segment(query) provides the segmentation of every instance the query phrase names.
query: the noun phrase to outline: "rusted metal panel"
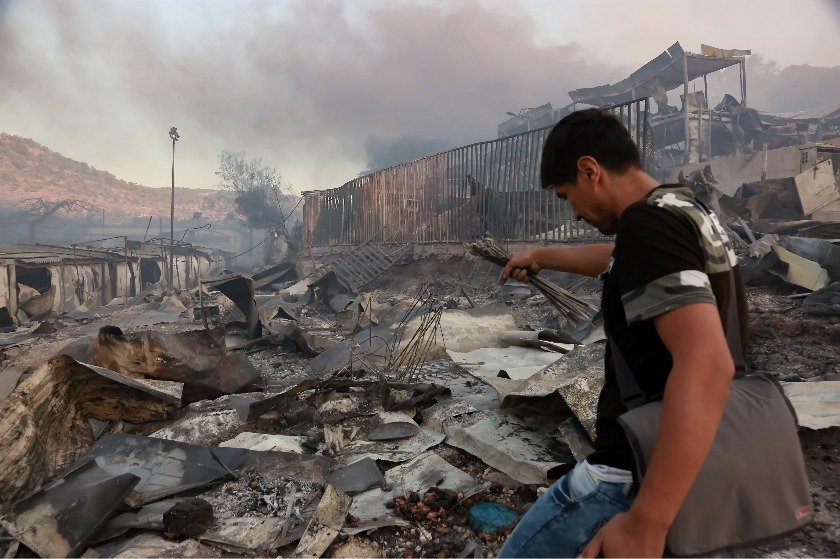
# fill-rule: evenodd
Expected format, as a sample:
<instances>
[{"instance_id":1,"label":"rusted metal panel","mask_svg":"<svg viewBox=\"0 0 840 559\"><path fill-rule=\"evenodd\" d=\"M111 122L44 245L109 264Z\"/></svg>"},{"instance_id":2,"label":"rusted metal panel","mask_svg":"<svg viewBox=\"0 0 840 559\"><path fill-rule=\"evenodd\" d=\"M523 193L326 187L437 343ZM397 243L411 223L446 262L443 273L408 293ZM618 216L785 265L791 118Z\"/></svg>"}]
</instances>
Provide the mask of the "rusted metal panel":
<instances>
[{"instance_id":1,"label":"rusted metal panel","mask_svg":"<svg viewBox=\"0 0 840 559\"><path fill-rule=\"evenodd\" d=\"M404 244L408 243L466 241L489 232L498 238L510 241L569 241L597 238L600 234L587 224L576 223L566 204L540 189L539 172L542 146L551 127L547 127L495 140L480 142L391 167L351 181L340 187L307 195L304 207L304 233L307 246L362 245L372 242ZM611 109L618 113L639 145L642 156L646 154L647 111L641 108L641 99Z\"/></svg>"}]
</instances>

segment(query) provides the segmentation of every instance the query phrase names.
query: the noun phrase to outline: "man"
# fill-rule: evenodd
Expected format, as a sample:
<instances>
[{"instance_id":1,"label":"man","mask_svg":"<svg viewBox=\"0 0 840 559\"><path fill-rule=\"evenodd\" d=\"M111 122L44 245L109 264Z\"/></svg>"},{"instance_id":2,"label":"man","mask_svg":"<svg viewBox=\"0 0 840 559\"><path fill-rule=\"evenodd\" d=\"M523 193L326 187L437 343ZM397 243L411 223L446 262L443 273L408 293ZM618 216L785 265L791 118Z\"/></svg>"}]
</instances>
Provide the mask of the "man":
<instances>
[{"instance_id":1,"label":"man","mask_svg":"<svg viewBox=\"0 0 840 559\"><path fill-rule=\"evenodd\" d=\"M700 469L713 440L726 403L735 370L723 327L729 297L735 296L740 307L742 339L746 340L746 299L736 266L737 293L731 293L727 273L738 262L719 223L693 205L690 189L676 185L661 185L641 169L638 151L625 127L613 116L597 108L571 113L557 124L546 139L541 166L541 187L553 189L557 196L568 201L577 219L583 219L605 234L616 234L615 242L573 247L560 246L540 248L515 255L501 272L502 283L510 277L528 283L528 275L547 268L603 278L602 308L606 332L616 343L648 400L663 399L661 425L654 452L638 492L631 473L634 467L631 449L616 418L627 410L623 406L609 349L605 357L605 383L598 402L594 452L558 481L531 508L511 534L501 552L501 557L582 556L650 557L663 555L666 534Z\"/></svg>"}]
</instances>

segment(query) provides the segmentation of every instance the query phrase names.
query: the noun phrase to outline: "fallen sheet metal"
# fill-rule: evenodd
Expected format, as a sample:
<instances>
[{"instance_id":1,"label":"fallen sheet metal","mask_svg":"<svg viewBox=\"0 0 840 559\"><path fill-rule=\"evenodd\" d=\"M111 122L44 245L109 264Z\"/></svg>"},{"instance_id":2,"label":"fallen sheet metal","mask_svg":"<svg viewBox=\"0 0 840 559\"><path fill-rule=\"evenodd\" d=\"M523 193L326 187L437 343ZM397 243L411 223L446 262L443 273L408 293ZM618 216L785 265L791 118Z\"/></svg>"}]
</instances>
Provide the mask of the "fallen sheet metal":
<instances>
[{"instance_id":1,"label":"fallen sheet metal","mask_svg":"<svg viewBox=\"0 0 840 559\"><path fill-rule=\"evenodd\" d=\"M343 369L378 371L387 367L409 343L423 321L423 315L426 309L418 308L408 317L399 322L364 329L350 338L340 342L311 361L310 367L313 376L324 378ZM437 344L426 349L423 358L429 360L445 357L445 350L465 352L497 344L498 331L515 329L515 323L502 304L467 311L459 310L448 310L442 313L440 320L440 334Z\"/></svg>"},{"instance_id":2,"label":"fallen sheet metal","mask_svg":"<svg viewBox=\"0 0 840 559\"><path fill-rule=\"evenodd\" d=\"M603 386L605 343L594 343L586 346L580 346L527 380L507 388L507 393L500 393L503 409L526 408L530 411L547 415L560 415L571 411L586 431L593 442L595 438L595 420L599 395Z\"/></svg>"},{"instance_id":3,"label":"fallen sheet metal","mask_svg":"<svg viewBox=\"0 0 840 559\"><path fill-rule=\"evenodd\" d=\"M339 465L348 465L364 457L393 462L402 462L410 460L443 441L445 437L440 433L421 428L408 415L392 412L381 412L375 416L359 417L348 419L335 424L324 424L325 444ZM368 441L369 433L380 426L391 422L409 423L418 427L418 433L410 438L385 441Z\"/></svg>"},{"instance_id":4,"label":"fallen sheet metal","mask_svg":"<svg viewBox=\"0 0 840 559\"><path fill-rule=\"evenodd\" d=\"M352 501L351 497L335 489L332 485L328 485L312 519L298 545L295 551L296 555L303 557L319 557L323 554L338 535L345 522Z\"/></svg>"},{"instance_id":5,"label":"fallen sheet metal","mask_svg":"<svg viewBox=\"0 0 840 559\"><path fill-rule=\"evenodd\" d=\"M262 337L262 326L257 305L254 296L253 280L240 274L234 274L210 280L206 280L202 282L204 286L211 287L217 290L230 299L246 317L248 339L254 340Z\"/></svg>"},{"instance_id":6,"label":"fallen sheet metal","mask_svg":"<svg viewBox=\"0 0 840 559\"><path fill-rule=\"evenodd\" d=\"M282 392L258 399L251 395L235 396L230 399L231 404L245 421L250 421L273 410L282 410L296 400L301 393L311 390L338 389L342 390L341 394L321 392L317 400L318 412L323 422L332 423L344 418L372 414L383 408L393 411L406 410L429 405L450 394L450 389L436 384L419 382L415 383L393 382L386 381L385 386L379 377L369 376L367 380L358 380L342 378L321 379L317 378L309 378L298 382Z\"/></svg>"},{"instance_id":7,"label":"fallen sheet metal","mask_svg":"<svg viewBox=\"0 0 840 559\"><path fill-rule=\"evenodd\" d=\"M258 391L262 389L262 377L242 352L225 355L219 341L223 335L221 330L198 330L172 334L153 331L143 331L125 335L119 328L108 326L102 328L87 350L82 345L74 343L64 348L61 352L77 358L88 355L92 364L108 368L126 376L183 382L185 386L183 396L186 402L215 398L227 394Z\"/></svg>"},{"instance_id":8,"label":"fallen sheet metal","mask_svg":"<svg viewBox=\"0 0 840 559\"><path fill-rule=\"evenodd\" d=\"M53 311L56 289L53 284L45 293L37 295L29 299L24 303L20 305L20 309L23 310L30 319L38 319L49 315Z\"/></svg>"},{"instance_id":9,"label":"fallen sheet metal","mask_svg":"<svg viewBox=\"0 0 840 559\"><path fill-rule=\"evenodd\" d=\"M358 294L351 303L347 305L340 311L336 311L337 318L344 328L353 333L365 328L379 325L380 321L377 315L378 306L371 292L364 292Z\"/></svg>"},{"instance_id":10,"label":"fallen sheet metal","mask_svg":"<svg viewBox=\"0 0 840 559\"><path fill-rule=\"evenodd\" d=\"M432 487L436 487L462 493L467 498L483 490L486 486L478 482L467 473L452 465L433 451L429 451L418 456L412 460L389 469L385 475L388 490L374 488L355 496L349 512L360 521L358 525L353 527L346 526L342 531L350 535L385 526L409 524L405 520L395 515L393 511L385 506L397 496L403 495L409 491L421 493Z\"/></svg>"},{"instance_id":11,"label":"fallen sheet metal","mask_svg":"<svg viewBox=\"0 0 840 559\"><path fill-rule=\"evenodd\" d=\"M174 296L169 296L160 301L152 301L146 304L144 308L138 313L116 318L113 322L113 326L125 328L135 328L148 327L160 324L169 324L179 322L182 316L187 312L187 308L179 298ZM81 317L84 315L77 315L76 316Z\"/></svg>"},{"instance_id":12,"label":"fallen sheet metal","mask_svg":"<svg viewBox=\"0 0 840 559\"><path fill-rule=\"evenodd\" d=\"M21 368L9 368L0 371L0 400L4 399L9 394L14 390L24 372Z\"/></svg>"},{"instance_id":13,"label":"fallen sheet metal","mask_svg":"<svg viewBox=\"0 0 840 559\"><path fill-rule=\"evenodd\" d=\"M237 517L216 519L206 532L195 537L200 541L218 547L228 552L242 555L265 556L269 554L275 554L279 546L278 539L287 523L287 519L272 517Z\"/></svg>"},{"instance_id":14,"label":"fallen sheet metal","mask_svg":"<svg viewBox=\"0 0 840 559\"><path fill-rule=\"evenodd\" d=\"M184 383L173 381L159 380L140 378L131 378L120 374L112 370L87 363L81 362L79 364L89 369L102 377L146 393L159 399L164 402L178 406L182 403Z\"/></svg>"},{"instance_id":15,"label":"fallen sheet metal","mask_svg":"<svg viewBox=\"0 0 840 559\"><path fill-rule=\"evenodd\" d=\"M188 490L206 486L232 477L231 472L214 454L210 447L201 446L155 438L124 434L111 434L100 439L82 460L95 459L98 465L112 476L130 472L140 477L140 481L125 500L129 506L136 507Z\"/></svg>"},{"instance_id":16,"label":"fallen sheet metal","mask_svg":"<svg viewBox=\"0 0 840 559\"><path fill-rule=\"evenodd\" d=\"M822 212L826 214L832 214L835 220L840 213L840 190L835 175L832 158L819 162L811 169L806 170L794 177L795 184L804 215L810 215Z\"/></svg>"},{"instance_id":17,"label":"fallen sheet metal","mask_svg":"<svg viewBox=\"0 0 840 559\"><path fill-rule=\"evenodd\" d=\"M368 435L368 441L388 441L408 438L418 434L420 430L416 423L400 422L394 422L386 423L370 432Z\"/></svg>"},{"instance_id":18,"label":"fallen sheet metal","mask_svg":"<svg viewBox=\"0 0 840 559\"><path fill-rule=\"evenodd\" d=\"M293 480L308 483L322 484L334 466L334 461L331 457L314 454L300 454L292 452L272 451L258 451L229 447L212 447L213 456L228 470L232 472L238 472L249 469L254 469L261 472L264 480Z\"/></svg>"},{"instance_id":19,"label":"fallen sheet metal","mask_svg":"<svg viewBox=\"0 0 840 559\"><path fill-rule=\"evenodd\" d=\"M219 444L220 447L233 448L240 448L255 451L269 451L290 452L298 454L304 454L303 443L307 437L287 435L276 435L260 433L246 432L242 432L232 439L223 442Z\"/></svg>"},{"instance_id":20,"label":"fallen sheet metal","mask_svg":"<svg viewBox=\"0 0 840 559\"><path fill-rule=\"evenodd\" d=\"M254 289L258 290L269 286L276 283L282 283L283 281L296 280L297 276L296 268L293 262L283 262L260 271L254 274L252 278L254 283Z\"/></svg>"},{"instance_id":21,"label":"fallen sheet metal","mask_svg":"<svg viewBox=\"0 0 840 559\"><path fill-rule=\"evenodd\" d=\"M545 420L530 424L524 420L500 412L484 411L473 414L462 416L448 420L444 425L448 444L466 451L480 459L488 465L501 471L520 483L533 484L543 484L553 477L557 468L576 462L567 445L558 439L553 430L549 430Z\"/></svg>"},{"instance_id":22,"label":"fallen sheet metal","mask_svg":"<svg viewBox=\"0 0 840 559\"><path fill-rule=\"evenodd\" d=\"M168 393L108 371L83 365L64 355L58 355L40 367L0 403L0 500L13 500L40 488L44 482L85 453L94 442L94 434L88 419L92 418L102 421L122 420L137 423L166 419L174 414L180 406L180 399Z\"/></svg>"},{"instance_id":23,"label":"fallen sheet metal","mask_svg":"<svg viewBox=\"0 0 840 559\"><path fill-rule=\"evenodd\" d=\"M138 529L164 531L163 515L181 500L174 498L148 504L135 511L126 512L111 518L101 530L96 534L95 543L99 543L119 536L132 529Z\"/></svg>"},{"instance_id":24,"label":"fallen sheet metal","mask_svg":"<svg viewBox=\"0 0 840 559\"><path fill-rule=\"evenodd\" d=\"M514 346L531 347L561 353L566 353L574 348L576 344L570 340L568 336L562 334L554 331L547 330L541 331L529 330L511 331L502 333L499 337L499 345L503 348Z\"/></svg>"},{"instance_id":25,"label":"fallen sheet metal","mask_svg":"<svg viewBox=\"0 0 840 559\"><path fill-rule=\"evenodd\" d=\"M0 333L0 347L9 347L14 346L29 339L33 334L34 331L38 328L38 324L31 324L26 326L20 327L11 332Z\"/></svg>"},{"instance_id":26,"label":"fallen sheet metal","mask_svg":"<svg viewBox=\"0 0 840 559\"><path fill-rule=\"evenodd\" d=\"M580 461L590 455L595 450L590 440L590 436L575 418L570 417L560 423L558 430L559 438L567 444L572 455L576 461Z\"/></svg>"},{"instance_id":27,"label":"fallen sheet metal","mask_svg":"<svg viewBox=\"0 0 840 559\"><path fill-rule=\"evenodd\" d=\"M287 303L280 295L275 295L264 299L261 298L257 303L258 307L258 315L264 327L268 327L273 319L280 318L290 320L297 320L296 314L289 303Z\"/></svg>"},{"instance_id":28,"label":"fallen sheet metal","mask_svg":"<svg viewBox=\"0 0 840 559\"><path fill-rule=\"evenodd\" d=\"M527 379L561 358L561 354L528 347L511 346L504 348L482 348L470 352L462 353L449 350L447 352L453 361L471 373L482 378L488 377L493 378L499 377L502 372L509 378L515 380Z\"/></svg>"},{"instance_id":29,"label":"fallen sheet metal","mask_svg":"<svg viewBox=\"0 0 840 559\"><path fill-rule=\"evenodd\" d=\"M262 415L274 409L279 409L297 399L297 395L321 386L323 381L317 378L304 380L284 391L280 393L268 396L260 399L256 399L251 396L232 396L230 400L232 406L237 412L242 420L247 422L252 421Z\"/></svg>"},{"instance_id":30,"label":"fallen sheet metal","mask_svg":"<svg viewBox=\"0 0 840 559\"><path fill-rule=\"evenodd\" d=\"M835 282L840 281L840 247L825 240L801 237L781 236L778 240L778 244L790 251L802 257L815 262L825 269L828 274L830 281Z\"/></svg>"},{"instance_id":31,"label":"fallen sheet metal","mask_svg":"<svg viewBox=\"0 0 840 559\"><path fill-rule=\"evenodd\" d=\"M85 558L110 558L119 557L129 559L154 559L162 557L185 559L221 557L222 553L216 548L201 543L193 539L187 539L180 541L174 541L163 538L159 533L144 532L125 540L117 540L105 543L89 549L81 556Z\"/></svg>"},{"instance_id":32,"label":"fallen sheet metal","mask_svg":"<svg viewBox=\"0 0 840 559\"><path fill-rule=\"evenodd\" d=\"M151 437L199 445L215 444L219 441L229 437L240 429L243 424L237 413L233 410L219 410L194 415L180 419L168 426L154 432L149 435Z\"/></svg>"},{"instance_id":33,"label":"fallen sheet metal","mask_svg":"<svg viewBox=\"0 0 840 559\"><path fill-rule=\"evenodd\" d=\"M313 274L284 289L279 292L282 297L295 308L308 304L312 298L312 292L311 285L321 278Z\"/></svg>"},{"instance_id":34,"label":"fallen sheet metal","mask_svg":"<svg viewBox=\"0 0 840 559\"><path fill-rule=\"evenodd\" d=\"M77 469L41 491L15 504L0 521L12 536L43 557L74 557L79 555L141 478L130 473L113 475L100 468L92 459Z\"/></svg>"},{"instance_id":35,"label":"fallen sheet metal","mask_svg":"<svg viewBox=\"0 0 840 559\"><path fill-rule=\"evenodd\" d=\"M805 298L802 304L803 310L809 314L816 316L840 316L840 282L836 282L819 290L812 292Z\"/></svg>"},{"instance_id":36,"label":"fallen sheet metal","mask_svg":"<svg viewBox=\"0 0 840 559\"><path fill-rule=\"evenodd\" d=\"M482 348L495 346L498 342L499 332L516 330L516 324L508 309L502 303L473 309L465 310L448 310L442 314L440 324L441 336L447 350L464 353Z\"/></svg>"},{"instance_id":37,"label":"fallen sheet metal","mask_svg":"<svg viewBox=\"0 0 840 559\"><path fill-rule=\"evenodd\" d=\"M352 495L369 489L375 486L381 486L385 481L384 476L375 461L368 456L349 465L332 472L326 482L340 491Z\"/></svg>"},{"instance_id":38,"label":"fallen sheet metal","mask_svg":"<svg viewBox=\"0 0 840 559\"><path fill-rule=\"evenodd\" d=\"M840 381L817 381L813 382L800 382L782 383L784 391L794 408L799 425L811 429L823 429L840 426Z\"/></svg>"},{"instance_id":39,"label":"fallen sheet metal","mask_svg":"<svg viewBox=\"0 0 840 559\"><path fill-rule=\"evenodd\" d=\"M779 245L775 245L771 248L783 265L771 268L769 271L783 279L789 283L814 291L821 289L829 284L829 279L827 271L816 262L802 257L790 251Z\"/></svg>"},{"instance_id":40,"label":"fallen sheet metal","mask_svg":"<svg viewBox=\"0 0 840 559\"><path fill-rule=\"evenodd\" d=\"M429 361L423 365L418 376L418 380L447 386L451 391L451 397L442 398L436 403L420 412L422 417L422 423L424 427L442 433L444 429L443 425L447 419L473 413L479 410L499 408L499 398L495 389L485 382L466 372L459 366L448 359Z\"/></svg>"}]
</instances>

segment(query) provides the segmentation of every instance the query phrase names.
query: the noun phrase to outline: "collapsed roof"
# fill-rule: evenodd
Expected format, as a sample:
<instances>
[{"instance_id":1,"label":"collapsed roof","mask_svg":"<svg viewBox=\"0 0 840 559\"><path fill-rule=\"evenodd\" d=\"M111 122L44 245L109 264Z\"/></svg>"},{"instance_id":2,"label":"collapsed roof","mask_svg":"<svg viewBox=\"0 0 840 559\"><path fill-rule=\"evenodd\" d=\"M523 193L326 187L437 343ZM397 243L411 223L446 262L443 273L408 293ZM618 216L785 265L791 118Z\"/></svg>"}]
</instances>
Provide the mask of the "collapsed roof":
<instances>
[{"instance_id":1,"label":"collapsed roof","mask_svg":"<svg viewBox=\"0 0 840 559\"><path fill-rule=\"evenodd\" d=\"M607 84L595 87L577 89L568 93L574 103L585 103L598 106L618 105L642 98L652 97L660 92L669 91L685 83L684 61L687 66L687 76L689 81L743 62L743 56L750 51L725 51L704 46L703 51L710 55L685 52L678 41L658 56L634 72L627 78L613 85Z\"/></svg>"}]
</instances>

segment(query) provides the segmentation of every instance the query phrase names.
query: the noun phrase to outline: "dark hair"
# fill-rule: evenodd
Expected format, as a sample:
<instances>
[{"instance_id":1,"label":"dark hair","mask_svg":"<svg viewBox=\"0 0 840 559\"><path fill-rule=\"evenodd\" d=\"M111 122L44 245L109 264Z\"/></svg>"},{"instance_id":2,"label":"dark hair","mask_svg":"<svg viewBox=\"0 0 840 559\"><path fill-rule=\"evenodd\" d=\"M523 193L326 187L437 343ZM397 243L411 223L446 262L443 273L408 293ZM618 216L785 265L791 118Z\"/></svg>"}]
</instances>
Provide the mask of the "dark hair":
<instances>
[{"instance_id":1,"label":"dark hair","mask_svg":"<svg viewBox=\"0 0 840 559\"><path fill-rule=\"evenodd\" d=\"M577 162L581 156L590 156L596 159L600 165L613 172L623 172L633 167L641 168L639 152L628 131L618 118L605 109L591 108L573 112L559 121L549 133L543 148L540 171L542 188L574 182L578 173Z\"/></svg>"}]
</instances>

